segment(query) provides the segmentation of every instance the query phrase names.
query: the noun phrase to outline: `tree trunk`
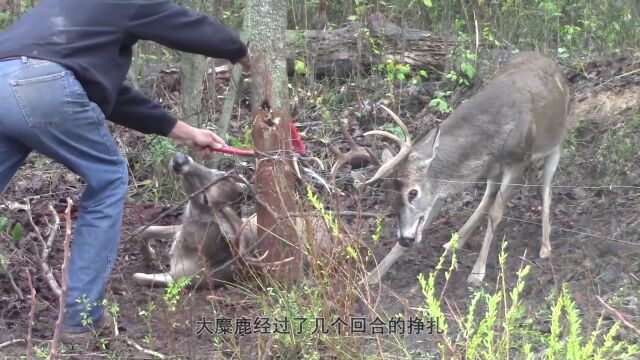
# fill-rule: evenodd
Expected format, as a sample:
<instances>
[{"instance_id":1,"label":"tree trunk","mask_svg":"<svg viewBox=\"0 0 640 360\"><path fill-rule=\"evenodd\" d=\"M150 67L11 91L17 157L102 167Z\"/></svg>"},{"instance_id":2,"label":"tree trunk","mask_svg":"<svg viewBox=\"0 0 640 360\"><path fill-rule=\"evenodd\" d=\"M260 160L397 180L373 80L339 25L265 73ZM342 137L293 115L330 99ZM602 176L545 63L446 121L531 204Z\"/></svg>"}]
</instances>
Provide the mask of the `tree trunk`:
<instances>
[{"instance_id":1,"label":"tree trunk","mask_svg":"<svg viewBox=\"0 0 640 360\"><path fill-rule=\"evenodd\" d=\"M202 126L204 122L202 105L203 87L203 81L206 69L206 57L201 55L189 53L181 53L180 58L180 69L181 79L180 83L181 105L182 120L194 126L198 127ZM207 10L207 6L205 0L185 0L180 3L193 11L205 13ZM194 36L199 36L195 33Z\"/></svg>"},{"instance_id":2,"label":"tree trunk","mask_svg":"<svg viewBox=\"0 0 640 360\"><path fill-rule=\"evenodd\" d=\"M295 258L272 274L274 278L283 281L296 281L301 275L299 243L294 227L287 215L290 211L295 211L296 203L294 196L294 179L290 151L290 125L291 119L289 105L288 82L284 52L287 6L287 0L250 0L248 4L250 36L250 46L252 69L252 137L255 150L271 155L267 157L259 156L256 161L256 171L255 180L257 196L263 204L268 204L272 211L257 203L257 218L259 226L259 238L265 237L261 244L261 249L269 251L266 262L278 261L291 257Z\"/></svg>"},{"instance_id":3,"label":"tree trunk","mask_svg":"<svg viewBox=\"0 0 640 360\"><path fill-rule=\"evenodd\" d=\"M423 69L431 72L444 73L446 56L455 43L453 38L438 35L425 31L414 29L404 29L386 19L381 13L374 13L369 18L367 24L352 22L341 28L329 31L320 31L312 30L300 31L290 30L286 32L287 67L289 75L293 75L293 63L295 59L305 59L307 66L316 78L331 77L346 78L360 71L365 72L391 58L399 62L407 63L418 70Z\"/></svg>"},{"instance_id":4,"label":"tree trunk","mask_svg":"<svg viewBox=\"0 0 640 360\"><path fill-rule=\"evenodd\" d=\"M10 11L10 14L11 18L10 23L14 22L20 17L21 13L21 9L22 5L21 4L21 0L7 0L7 5Z\"/></svg>"},{"instance_id":5,"label":"tree trunk","mask_svg":"<svg viewBox=\"0 0 640 360\"><path fill-rule=\"evenodd\" d=\"M222 137L226 135L230 126L232 114L239 95L243 68L241 64L235 64L231 69L231 73L227 93L222 108L220 117L217 124L217 134ZM240 34L240 39L246 43L248 39L250 29L249 28L250 21L249 18L249 13L248 11L244 13L242 27ZM214 167L217 167L223 156L222 154L215 154L213 158L214 162ZM214 78L214 87L215 85L215 76Z\"/></svg>"}]
</instances>

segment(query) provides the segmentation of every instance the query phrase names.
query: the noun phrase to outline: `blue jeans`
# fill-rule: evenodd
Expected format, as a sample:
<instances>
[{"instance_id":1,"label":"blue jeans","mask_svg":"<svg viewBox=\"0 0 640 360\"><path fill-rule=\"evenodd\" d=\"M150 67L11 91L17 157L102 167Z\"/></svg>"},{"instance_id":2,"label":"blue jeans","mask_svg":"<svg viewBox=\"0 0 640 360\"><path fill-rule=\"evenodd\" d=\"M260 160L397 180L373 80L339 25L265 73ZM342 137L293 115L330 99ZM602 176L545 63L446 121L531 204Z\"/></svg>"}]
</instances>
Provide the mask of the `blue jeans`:
<instances>
[{"instance_id":1,"label":"blue jeans","mask_svg":"<svg viewBox=\"0 0 640 360\"><path fill-rule=\"evenodd\" d=\"M96 325L103 319L103 309L104 289L116 259L119 242L125 196L128 180L126 164L108 130L104 115L97 105L89 100L81 85L70 71L53 62L22 57L17 59L0 61L0 192L3 192L23 161L31 151L36 151L60 163L83 179L86 185L79 204L79 215L74 227L68 273L68 291L65 299L66 309L63 325L63 331L74 332L88 331L86 324L89 319Z\"/></svg>"}]
</instances>

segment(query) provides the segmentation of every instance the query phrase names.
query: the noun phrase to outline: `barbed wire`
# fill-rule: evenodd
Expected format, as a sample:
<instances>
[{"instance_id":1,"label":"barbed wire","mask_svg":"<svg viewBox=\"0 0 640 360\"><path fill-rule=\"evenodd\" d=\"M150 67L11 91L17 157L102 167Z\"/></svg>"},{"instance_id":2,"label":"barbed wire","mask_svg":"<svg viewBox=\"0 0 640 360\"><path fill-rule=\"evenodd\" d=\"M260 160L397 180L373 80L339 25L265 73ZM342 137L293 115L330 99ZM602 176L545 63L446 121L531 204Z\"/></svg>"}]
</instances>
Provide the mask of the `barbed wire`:
<instances>
[{"instance_id":1,"label":"barbed wire","mask_svg":"<svg viewBox=\"0 0 640 360\"><path fill-rule=\"evenodd\" d=\"M551 230L557 230L575 233L580 235L584 235L611 241L640 247L640 243L636 243L624 240L616 239L615 238L592 233L590 232L571 229L561 227L557 226L551 225ZM537 226L541 228L543 223L537 222L521 219L503 215L501 218L503 220L519 222ZM458 208L472 212L476 210L471 208L457 205L449 203L448 204ZM480 212L484 215L489 215L489 212ZM588 228L580 227L580 229L585 230L589 230Z\"/></svg>"},{"instance_id":2,"label":"barbed wire","mask_svg":"<svg viewBox=\"0 0 640 360\"><path fill-rule=\"evenodd\" d=\"M597 189L629 189L640 190L640 186L630 185L617 185L609 184L611 185L593 184L571 184L553 185L552 183L551 188L564 188ZM471 185L486 185L487 181L475 181L455 180L440 178L424 178L424 181L436 182L455 183ZM511 185L521 187L543 187L543 184L517 183L511 183ZM350 179L351 175L336 176L336 180L340 180L344 181ZM381 180L392 180L397 179L392 177L382 177ZM492 183L502 186L502 182L496 181Z\"/></svg>"}]
</instances>

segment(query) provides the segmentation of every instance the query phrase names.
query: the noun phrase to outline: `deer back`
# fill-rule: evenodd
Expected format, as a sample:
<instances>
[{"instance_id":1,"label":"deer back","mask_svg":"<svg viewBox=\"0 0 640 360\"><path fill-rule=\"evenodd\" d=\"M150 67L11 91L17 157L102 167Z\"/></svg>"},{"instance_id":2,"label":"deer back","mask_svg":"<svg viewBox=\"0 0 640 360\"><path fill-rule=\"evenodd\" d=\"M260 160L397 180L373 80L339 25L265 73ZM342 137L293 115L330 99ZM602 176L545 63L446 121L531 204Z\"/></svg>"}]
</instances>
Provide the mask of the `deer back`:
<instances>
[{"instance_id":1,"label":"deer back","mask_svg":"<svg viewBox=\"0 0 640 360\"><path fill-rule=\"evenodd\" d=\"M410 182L425 181L432 179L476 181L493 175L506 164L529 161L546 155L561 143L564 137L569 103L569 88L566 79L554 61L534 52L523 52L512 57L477 94L459 105L441 125L412 145L405 157L387 160L394 163L395 178ZM442 183L433 186L444 191L448 188L458 188L465 183Z\"/></svg>"}]
</instances>

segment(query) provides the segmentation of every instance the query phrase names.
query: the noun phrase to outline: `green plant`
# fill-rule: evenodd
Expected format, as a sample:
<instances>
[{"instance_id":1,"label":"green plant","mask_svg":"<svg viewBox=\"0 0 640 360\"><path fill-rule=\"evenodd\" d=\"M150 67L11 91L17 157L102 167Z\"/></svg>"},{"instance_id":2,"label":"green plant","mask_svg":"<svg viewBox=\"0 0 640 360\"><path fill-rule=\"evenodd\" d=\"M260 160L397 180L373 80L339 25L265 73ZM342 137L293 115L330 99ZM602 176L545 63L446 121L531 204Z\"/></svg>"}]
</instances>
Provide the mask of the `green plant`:
<instances>
[{"instance_id":1,"label":"green plant","mask_svg":"<svg viewBox=\"0 0 640 360\"><path fill-rule=\"evenodd\" d=\"M169 311L175 311L178 303L185 287L191 284L191 279L188 277L183 277L178 279L169 285L166 289L163 298L168 307Z\"/></svg>"},{"instance_id":2,"label":"green plant","mask_svg":"<svg viewBox=\"0 0 640 360\"><path fill-rule=\"evenodd\" d=\"M606 181L614 182L617 177L628 173L633 170L640 158L640 137L637 135L640 130L640 109L621 118L621 122L616 126L607 130L603 136L599 138L600 143L597 149L596 156L597 164L600 171L606 175Z\"/></svg>"},{"instance_id":3,"label":"green plant","mask_svg":"<svg viewBox=\"0 0 640 360\"><path fill-rule=\"evenodd\" d=\"M176 185L175 177L170 169L169 162L171 158L177 150L175 144L169 139L165 137L153 136L149 138L148 148L142 154L142 156L136 158L138 162L138 168L151 170L151 174L147 179L137 182L138 191L141 192L146 201L157 202L164 199L171 200L180 196L180 187Z\"/></svg>"},{"instance_id":4,"label":"green plant","mask_svg":"<svg viewBox=\"0 0 640 360\"><path fill-rule=\"evenodd\" d=\"M11 245L15 246L23 236L24 229L22 225L17 222L11 227L10 223L9 218L0 215L0 234L4 234L9 241L10 241Z\"/></svg>"},{"instance_id":5,"label":"green plant","mask_svg":"<svg viewBox=\"0 0 640 360\"><path fill-rule=\"evenodd\" d=\"M301 76L305 76L307 73L307 69L305 64L303 60L297 59L294 62L294 70L296 75Z\"/></svg>"},{"instance_id":6,"label":"green plant","mask_svg":"<svg viewBox=\"0 0 640 360\"><path fill-rule=\"evenodd\" d=\"M382 126L382 130L383 130L392 134L398 137L403 140L406 140L406 136L402 130L397 123L393 122L388 122L390 123L387 123Z\"/></svg>"},{"instance_id":7,"label":"green plant","mask_svg":"<svg viewBox=\"0 0 640 360\"><path fill-rule=\"evenodd\" d=\"M442 114L446 114L451 112L451 108L449 104L444 98L451 95L451 91L442 92L438 91L435 98L434 98L428 103L428 107L435 109Z\"/></svg>"},{"instance_id":8,"label":"green plant","mask_svg":"<svg viewBox=\"0 0 640 360\"><path fill-rule=\"evenodd\" d=\"M155 304L153 301L149 301L145 309L138 309L138 316L142 317L144 322L147 329L147 333L143 340L146 344L150 344L154 341L153 334L153 328L151 324L151 318L154 313L155 309Z\"/></svg>"},{"instance_id":9,"label":"green plant","mask_svg":"<svg viewBox=\"0 0 640 360\"><path fill-rule=\"evenodd\" d=\"M273 346L280 351L278 358L283 359L321 359L326 358L326 350L332 349L343 358L355 358L358 351L354 346L354 340L339 334L336 336L335 328L332 328L331 323L341 317L332 310L328 308L329 280L311 285L297 285L290 287L286 287L276 284L265 289L266 294L260 296L260 308L265 317L259 319L258 333L263 325L274 339Z\"/></svg>"},{"instance_id":10,"label":"green plant","mask_svg":"<svg viewBox=\"0 0 640 360\"><path fill-rule=\"evenodd\" d=\"M563 284L560 295L549 294L550 309L546 308L535 309L532 305L525 305L522 295L526 284L526 278L530 271L530 265L520 265L515 286L509 290L505 275L507 242L503 241L499 257L499 271L496 287L493 292L488 292L483 289L474 289L471 294L467 313L456 316L453 321L461 330L456 339L448 336L448 322L442 310L442 295L437 298L435 288L435 277L442 270L447 251L441 256L437 266L427 279L421 273L418 278L425 300L424 315L436 319L442 330L436 339L442 355L448 358L452 353L467 359L504 359L508 358L533 359L538 355L542 359L567 359L571 360L602 359L631 359L640 354L640 344L626 342L615 337L621 328L617 322L602 336L602 317L595 328L587 337L583 336L580 313L570 295L567 284ZM531 313L535 313L537 317L550 315L550 332L544 332L535 325ZM456 264L455 253L457 246L457 235L453 234L451 250L451 264L447 273L454 269ZM543 349L541 353L535 354L533 349ZM482 306L485 314L477 314Z\"/></svg>"},{"instance_id":11,"label":"green plant","mask_svg":"<svg viewBox=\"0 0 640 360\"><path fill-rule=\"evenodd\" d=\"M416 84L428 77L427 71L423 69L417 71L408 64L397 63L392 59L388 59L385 64L378 65L377 70L385 75L386 81L390 83L396 80L404 81L411 77L411 84Z\"/></svg>"},{"instance_id":12,"label":"green plant","mask_svg":"<svg viewBox=\"0 0 640 360\"><path fill-rule=\"evenodd\" d=\"M468 36L462 32L458 32L456 45L453 50L448 56L449 58L453 60L454 68L447 73L444 77L457 85L462 85L469 86L474 79L477 72L475 65L477 61L477 57L476 54L467 49L469 42Z\"/></svg>"}]
</instances>

